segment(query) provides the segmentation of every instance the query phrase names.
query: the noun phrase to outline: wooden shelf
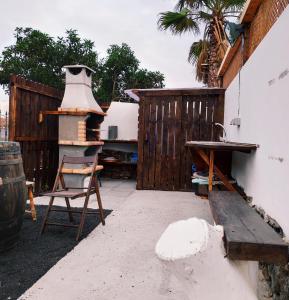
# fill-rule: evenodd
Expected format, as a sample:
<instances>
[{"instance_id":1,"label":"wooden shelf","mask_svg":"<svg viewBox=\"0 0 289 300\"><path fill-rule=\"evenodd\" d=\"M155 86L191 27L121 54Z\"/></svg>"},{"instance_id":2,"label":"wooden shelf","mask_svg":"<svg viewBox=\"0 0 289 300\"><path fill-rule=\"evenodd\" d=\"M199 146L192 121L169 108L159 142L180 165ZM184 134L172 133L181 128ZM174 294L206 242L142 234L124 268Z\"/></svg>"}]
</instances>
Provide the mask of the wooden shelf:
<instances>
[{"instance_id":1,"label":"wooden shelf","mask_svg":"<svg viewBox=\"0 0 289 300\"><path fill-rule=\"evenodd\" d=\"M58 108L58 112L65 114L74 114L79 115L77 114L84 115L91 114L95 114L103 116L106 116L107 114L101 111L93 110L94 109L78 108Z\"/></svg>"},{"instance_id":2,"label":"wooden shelf","mask_svg":"<svg viewBox=\"0 0 289 300\"><path fill-rule=\"evenodd\" d=\"M58 144L61 145L66 145L83 146L100 146L104 144L104 142L102 141L75 141L63 140L59 140Z\"/></svg>"},{"instance_id":3,"label":"wooden shelf","mask_svg":"<svg viewBox=\"0 0 289 300\"><path fill-rule=\"evenodd\" d=\"M103 112L95 111L97 110L86 109L76 108L72 109L66 108L60 108L56 111L41 111L39 114L38 122L41 123L44 121L44 117L47 115L62 115L81 116L85 116L89 114L94 114L102 116L106 116L107 114Z\"/></svg>"},{"instance_id":4,"label":"wooden shelf","mask_svg":"<svg viewBox=\"0 0 289 300\"><path fill-rule=\"evenodd\" d=\"M136 140L112 140L104 139L103 141L106 143L116 143L123 144L121 143L126 144L138 144L138 141Z\"/></svg>"}]
</instances>

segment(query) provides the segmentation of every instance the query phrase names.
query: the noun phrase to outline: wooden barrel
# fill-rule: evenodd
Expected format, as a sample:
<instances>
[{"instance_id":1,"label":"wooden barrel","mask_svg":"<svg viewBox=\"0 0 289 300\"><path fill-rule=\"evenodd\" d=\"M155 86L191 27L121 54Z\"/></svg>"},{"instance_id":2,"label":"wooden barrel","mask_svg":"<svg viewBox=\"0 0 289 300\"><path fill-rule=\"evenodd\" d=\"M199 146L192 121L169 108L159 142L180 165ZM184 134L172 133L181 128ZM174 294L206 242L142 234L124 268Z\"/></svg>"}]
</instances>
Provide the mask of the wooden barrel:
<instances>
[{"instance_id":1,"label":"wooden barrel","mask_svg":"<svg viewBox=\"0 0 289 300\"><path fill-rule=\"evenodd\" d=\"M11 248L16 244L22 224L27 197L27 192L19 143L13 142L0 142L0 253Z\"/></svg>"}]
</instances>

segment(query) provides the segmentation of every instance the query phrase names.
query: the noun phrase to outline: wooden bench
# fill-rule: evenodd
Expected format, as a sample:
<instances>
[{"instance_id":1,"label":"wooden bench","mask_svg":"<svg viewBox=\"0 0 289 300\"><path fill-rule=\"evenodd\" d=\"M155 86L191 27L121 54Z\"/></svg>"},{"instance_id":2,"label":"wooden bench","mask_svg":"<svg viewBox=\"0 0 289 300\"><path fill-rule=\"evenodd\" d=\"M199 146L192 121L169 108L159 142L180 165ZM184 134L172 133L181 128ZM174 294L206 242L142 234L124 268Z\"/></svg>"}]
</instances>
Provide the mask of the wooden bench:
<instances>
[{"instance_id":1,"label":"wooden bench","mask_svg":"<svg viewBox=\"0 0 289 300\"><path fill-rule=\"evenodd\" d=\"M259 214L252 209L247 203L237 192L223 191L213 191L209 193L209 201L212 213L216 224L224 226L224 244L228 259L229 258L235 260L251 260L279 264L286 264L288 261L288 246L276 232L263 220Z\"/></svg>"}]
</instances>

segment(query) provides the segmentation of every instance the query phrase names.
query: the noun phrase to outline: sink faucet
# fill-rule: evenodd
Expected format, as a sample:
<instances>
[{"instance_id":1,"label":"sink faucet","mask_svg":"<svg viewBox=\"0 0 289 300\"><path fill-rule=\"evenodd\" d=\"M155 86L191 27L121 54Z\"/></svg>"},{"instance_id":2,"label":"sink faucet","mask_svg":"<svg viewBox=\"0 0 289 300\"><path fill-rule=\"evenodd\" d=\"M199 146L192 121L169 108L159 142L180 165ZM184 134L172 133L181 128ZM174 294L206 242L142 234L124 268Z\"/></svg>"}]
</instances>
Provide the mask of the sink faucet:
<instances>
[{"instance_id":1,"label":"sink faucet","mask_svg":"<svg viewBox=\"0 0 289 300\"><path fill-rule=\"evenodd\" d=\"M219 137L220 141L226 142L227 140L227 135L226 131L224 127L221 123L214 123L215 126L219 126L223 129L223 133L224 135L222 138L221 136Z\"/></svg>"}]
</instances>

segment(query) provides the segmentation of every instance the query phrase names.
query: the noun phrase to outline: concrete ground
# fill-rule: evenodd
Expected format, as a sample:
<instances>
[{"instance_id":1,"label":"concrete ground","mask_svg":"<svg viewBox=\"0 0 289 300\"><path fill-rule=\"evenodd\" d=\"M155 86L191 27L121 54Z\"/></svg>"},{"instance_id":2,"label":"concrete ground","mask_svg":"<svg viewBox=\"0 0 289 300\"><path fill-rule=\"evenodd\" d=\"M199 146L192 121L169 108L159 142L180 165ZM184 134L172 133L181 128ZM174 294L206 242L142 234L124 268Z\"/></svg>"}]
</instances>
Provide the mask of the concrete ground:
<instances>
[{"instance_id":1,"label":"concrete ground","mask_svg":"<svg viewBox=\"0 0 289 300\"><path fill-rule=\"evenodd\" d=\"M90 299L109 300L115 299L124 300L156 300L160 299L173 300L185 300L186 298L176 281L167 282L160 262L155 254L154 249L159 238L168 225L175 221L195 216L206 220L212 224L212 219L209 208L208 201L200 199L192 193L156 191L135 191L135 181L104 181L101 190L101 194L104 208L114 210L107 218L105 226L99 225L88 237L83 240L68 254L62 259L28 290L20 299L39 300L54 299L81 299L86 300ZM47 204L47 199L43 197L36 199L36 204ZM96 201L93 197L89 207L96 208ZM80 200L73 200L73 206L79 206Z\"/></svg>"}]
</instances>

